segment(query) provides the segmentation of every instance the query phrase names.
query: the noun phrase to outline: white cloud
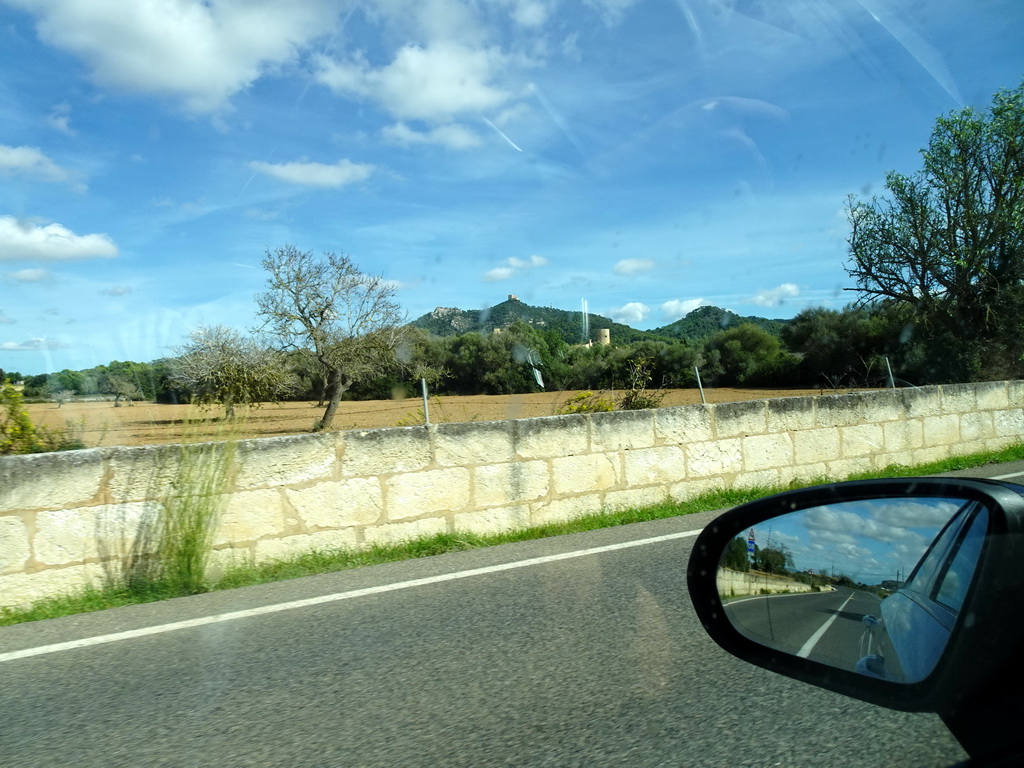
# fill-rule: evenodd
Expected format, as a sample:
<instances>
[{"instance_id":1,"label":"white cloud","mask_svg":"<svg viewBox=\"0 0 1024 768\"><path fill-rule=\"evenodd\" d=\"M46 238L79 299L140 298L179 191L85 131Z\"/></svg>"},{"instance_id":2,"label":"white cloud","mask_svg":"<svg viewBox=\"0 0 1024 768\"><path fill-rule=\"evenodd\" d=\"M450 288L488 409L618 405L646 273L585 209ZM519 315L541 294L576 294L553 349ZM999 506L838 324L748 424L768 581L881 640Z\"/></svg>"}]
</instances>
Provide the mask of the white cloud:
<instances>
[{"instance_id":1,"label":"white cloud","mask_svg":"<svg viewBox=\"0 0 1024 768\"><path fill-rule=\"evenodd\" d=\"M78 133L70 127L70 105L64 103L55 105L46 121L56 130L69 136L74 136Z\"/></svg>"},{"instance_id":2,"label":"white cloud","mask_svg":"<svg viewBox=\"0 0 1024 768\"><path fill-rule=\"evenodd\" d=\"M39 148L24 146L15 147L0 144L0 176L12 176L16 175L48 182L67 183L84 192L85 186L76 181L76 174L60 166L47 156Z\"/></svg>"},{"instance_id":3,"label":"white cloud","mask_svg":"<svg viewBox=\"0 0 1024 768\"><path fill-rule=\"evenodd\" d=\"M118 256L118 248L107 234L77 235L62 225L54 223L42 226L21 222L10 216L0 216L0 260L28 260L57 261L96 258L112 258Z\"/></svg>"},{"instance_id":4,"label":"white cloud","mask_svg":"<svg viewBox=\"0 0 1024 768\"><path fill-rule=\"evenodd\" d=\"M34 338L21 342L0 342L0 351L34 351L64 348L66 345L58 340L46 338Z\"/></svg>"},{"instance_id":5,"label":"white cloud","mask_svg":"<svg viewBox=\"0 0 1024 768\"><path fill-rule=\"evenodd\" d=\"M481 142L479 136L467 128L457 124L450 124L436 127L426 131L417 131L400 122L394 125L385 127L382 131L384 139L393 143L405 146L416 144L439 144L455 149L464 149L478 146Z\"/></svg>"},{"instance_id":6,"label":"white cloud","mask_svg":"<svg viewBox=\"0 0 1024 768\"><path fill-rule=\"evenodd\" d=\"M491 282L498 281L510 278L515 274L516 270L510 267L496 267L486 272L483 277L485 281Z\"/></svg>"},{"instance_id":7,"label":"white cloud","mask_svg":"<svg viewBox=\"0 0 1024 768\"><path fill-rule=\"evenodd\" d=\"M411 119L448 124L459 115L475 114L496 109L505 104L512 96L508 91L491 84L492 77L505 66L505 56L496 48L473 48L451 43L438 43L425 47L408 44L399 50L390 64L380 68L372 68L363 56L358 56L344 64L322 56L316 58L316 79L336 93L346 96L374 100L399 119Z\"/></svg>"},{"instance_id":8,"label":"white cloud","mask_svg":"<svg viewBox=\"0 0 1024 768\"><path fill-rule=\"evenodd\" d=\"M699 307L708 305L708 302L702 298L696 298L692 299L682 300L675 299L664 302L660 306L663 317L671 321L682 318Z\"/></svg>"},{"instance_id":9,"label":"white cloud","mask_svg":"<svg viewBox=\"0 0 1024 768\"><path fill-rule=\"evenodd\" d=\"M53 275L49 270L42 268L27 268L13 272L6 273L6 277L19 282L48 282L53 280Z\"/></svg>"},{"instance_id":10,"label":"white cloud","mask_svg":"<svg viewBox=\"0 0 1024 768\"><path fill-rule=\"evenodd\" d=\"M250 162L249 166L256 171L289 183L320 187L338 187L362 181L369 177L375 169L374 165L353 163L344 159L333 165L311 162L295 162L276 164L257 161Z\"/></svg>"},{"instance_id":11,"label":"white cloud","mask_svg":"<svg viewBox=\"0 0 1024 768\"><path fill-rule=\"evenodd\" d=\"M327 0L242 2L235 0L95 0L56 0L42 4L31 0L8 0L36 17L38 35L42 41L78 56L91 68L93 81L102 86L136 92L163 95L182 100L189 110L205 114L222 109L232 95L248 86L269 69L292 60L299 49L315 37L331 32L338 14L335 6Z\"/></svg>"},{"instance_id":12,"label":"white cloud","mask_svg":"<svg viewBox=\"0 0 1024 768\"><path fill-rule=\"evenodd\" d=\"M654 260L643 258L629 258L618 261L612 270L617 274L627 276L639 274L648 271L654 267Z\"/></svg>"},{"instance_id":13,"label":"white cloud","mask_svg":"<svg viewBox=\"0 0 1024 768\"><path fill-rule=\"evenodd\" d=\"M549 16L551 9L545 4L536 0L504 0L504 4L509 7L511 18L522 27L535 28L542 26Z\"/></svg>"},{"instance_id":14,"label":"white cloud","mask_svg":"<svg viewBox=\"0 0 1024 768\"><path fill-rule=\"evenodd\" d=\"M517 257L510 257L501 265L490 270L484 274L484 280L491 282L507 279L523 271L545 266L550 262L547 258L534 254L525 259L521 259Z\"/></svg>"},{"instance_id":15,"label":"white cloud","mask_svg":"<svg viewBox=\"0 0 1024 768\"><path fill-rule=\"evenodd\" d=\"M524 269L545 266L549 263L549 259L534 254L525 259L520 259L516 257L509 257L508 262L509 266L519 269Z\"/></svg>"},{"instance_id":16,"label":"white cloud","mask_svg":"<svg viewBox=\"0 0 1024 768\"><path fill-rule=\"evenodd\" d=\"M0 312L0 324L16 324L15 320L6 316L1 310Z\"/></svg>"},{"instance_id":17,"label":"white cloud","mask_svg":"<svg viewBox=\"0 0 1024 768\"><path fill-rule=\"evenodd\" d=\"M784 283L775 288L762 291L757 294L750 300L753 304L764 307L773 307L781 305L787 300L799 296L800 292L798 286L792 283Z\"/></svg>"},{"instance_id":18,"label":"white cloud","mask_svg":"<svg viewBox=\"0 0 1024 768\"><path fill-rule=\"evenodd\" d=\"M116 285L101 291L100 293L114 297L120 297L132 293L133 289L131 286L125 285Z\"/></svg>"},{"instance_id":19,"label":"white cloud","mask_svg":"<svg viewBox=\"0 0 1024 768\"><path fill-rule=\"evenodd\" d=\"M651 309L646 305L639 302L629 302L623 306L610 311L610 317L616 321L625 324L637 323L649 316Z\"/></svg>"},{"instance_id":20,"label":"white cloud","mask_svg":"<svg viewBox=\"0 0 1024 768\"><path fill-rule=\"evenodd\" d=\"M623 18L628 11L638 0L586 0L586 3L598 11L608 26L614 26L621 22Z\"/></svg>"}]
</instances>

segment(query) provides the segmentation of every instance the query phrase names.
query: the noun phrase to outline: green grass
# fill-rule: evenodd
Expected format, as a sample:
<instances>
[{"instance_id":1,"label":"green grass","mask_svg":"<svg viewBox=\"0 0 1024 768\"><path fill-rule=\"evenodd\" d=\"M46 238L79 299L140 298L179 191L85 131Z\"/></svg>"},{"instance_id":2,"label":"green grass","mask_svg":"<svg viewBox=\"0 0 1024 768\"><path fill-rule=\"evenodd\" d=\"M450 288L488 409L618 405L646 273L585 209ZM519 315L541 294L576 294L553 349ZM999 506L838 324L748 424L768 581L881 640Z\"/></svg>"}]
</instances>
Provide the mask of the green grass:
<instances>
[{"instance_id":1,"label":"green grass","mask_svg":"<svg viewBox=\"0 0 1024 768\"><path fill-rule=\"evenodd\" d=\"M273 562L232 566L216 583L205 585L210 590L221 590L333 572L366 566L555 536L728 508L774 493L831 481L821 479L782 487L767 487L709 492L686 502L660 504L652 507L588 515L569 521L485 536L464 532L444 533L396 544L375 546L361 551L346 549L316 551ZM91 588L77 594L44 599L25 609L0 609L0 626L89 612L126 605L158 601L182 595L162 583L152 583L148 589L117 587ZM860 479L930 475L991 464L1024 460L1024 443L999 451L979 453L916 466L892 465L880 471L858 474L846 479Z\"/></svg>"}]
</instances>

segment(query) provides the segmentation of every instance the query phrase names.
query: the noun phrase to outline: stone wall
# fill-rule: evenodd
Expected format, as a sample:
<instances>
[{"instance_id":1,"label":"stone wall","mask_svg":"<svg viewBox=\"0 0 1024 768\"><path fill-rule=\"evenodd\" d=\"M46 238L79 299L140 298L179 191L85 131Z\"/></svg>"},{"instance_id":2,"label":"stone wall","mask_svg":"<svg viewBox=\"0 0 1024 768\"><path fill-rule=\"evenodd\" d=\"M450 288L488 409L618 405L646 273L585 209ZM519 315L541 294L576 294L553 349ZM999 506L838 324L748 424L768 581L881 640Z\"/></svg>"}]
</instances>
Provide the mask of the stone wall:
<instances>
[{"instance_id":1,"label":"stone wall","mask_svg":"<svg viewBox=\"0 0 1024 768\"><path fill-rule=\"evenodd\" d=\"M811 586L785 578L757 572L741 572L725 568L719 568L716 578L716 582L719 594L726 596L759 595L764 594L785 594L808 593L812 591Z\"/></svg>"},{"instance_id":2,"label":"stone wall","mask_svg":"<svg viewBox=\"0 0 1024 768\"><path fill-rule=\"evenodd\" d=\"M224 510L215 538L215 565L240 557L263 561L317 548L356 547L455 530L489 533L572 518L585 513L688 499L707 490L781 484L796 479L835 478L896 463L915 464L1018 443L1024 434L1024 382L1013 381L666 408L657 410L546 417L502 422L452 424L256 439L239 442L225 491ZM142 523L158 513L182 447L148 446L0 458L0 605L15 605L102 581L130 549Z\"/></svg>"}]
</instances>

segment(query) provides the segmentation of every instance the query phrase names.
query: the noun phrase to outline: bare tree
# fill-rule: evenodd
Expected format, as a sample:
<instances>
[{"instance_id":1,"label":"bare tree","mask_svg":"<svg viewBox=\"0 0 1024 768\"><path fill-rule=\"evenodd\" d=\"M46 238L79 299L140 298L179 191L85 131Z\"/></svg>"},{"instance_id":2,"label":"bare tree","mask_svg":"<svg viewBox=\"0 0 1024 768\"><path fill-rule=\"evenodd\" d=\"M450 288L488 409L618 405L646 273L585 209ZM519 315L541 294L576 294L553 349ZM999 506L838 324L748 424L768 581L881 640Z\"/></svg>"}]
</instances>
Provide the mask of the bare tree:
<instances>
[{"instance_id":1,"label":"bare tree","mask_svg":"<svg viewBox=\"0 0 1024 768\"><path fill-rule=\"evenodd\" d=\"M224 404L227 418L234 418L237 404L257 405L263 402L273 401L292 390L292 377L280 352L224 326L201 326L190 333L188 342L174 350L177 358L173 364L172 381L191 390L195 402L205 405Z\"/></svg>"},{"instance_id":2,"label":"bare tree","mask_svg":"<svg viewBox=\"0 0 1024 768\"><path fill-rule=\"evenodd\" d=\"M313 431L329 429L342 396L354 383L378 377L399 364L394 352L406 335L405 317L394 298L395 288L380 277L362 273L346 254L325 253L321 258L289 245L267 252L261 263L268 273L268 290L256 297L264 329L278 337L285 349L308 350L326 379L327 404L323 417L313 426Z\"/></svg>"},{"instance_id":3,"label":"bare tree","mask_svg":"<svg viewBox=\"0 0 1024 768\"><path fill-rule=\"evenodd\" d=\"M57 404L58 409L66 402L72 399L75 393L71 390L65 389L61 389L56 391L52 394L52 398Z\"/></svg>"}]
</instances>

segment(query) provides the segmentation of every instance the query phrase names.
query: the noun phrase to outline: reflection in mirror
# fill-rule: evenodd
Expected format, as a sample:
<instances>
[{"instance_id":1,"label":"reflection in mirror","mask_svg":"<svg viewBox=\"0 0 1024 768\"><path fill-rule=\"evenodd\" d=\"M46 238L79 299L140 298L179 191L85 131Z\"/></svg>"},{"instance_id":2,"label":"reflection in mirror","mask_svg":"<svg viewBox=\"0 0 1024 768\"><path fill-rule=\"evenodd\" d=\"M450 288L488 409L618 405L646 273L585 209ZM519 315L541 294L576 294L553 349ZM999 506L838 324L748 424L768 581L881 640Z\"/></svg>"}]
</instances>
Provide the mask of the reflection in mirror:
<instances>
[{"instance_id":1,"label":"reflection in mirror","mask_svg":"<svg viewBox=\"0 0 1024 768\"><path fill-rule=\"evenodd\" d=\"M908 683L921 681L931 673L945 649L969 587L988 526L988 510L979 503L950 498L900 497L828 504L769 519L731 541L721 557L716 583L730 621L746 638L783 652L889 681Z\"/></svg>"}]
</instances>

